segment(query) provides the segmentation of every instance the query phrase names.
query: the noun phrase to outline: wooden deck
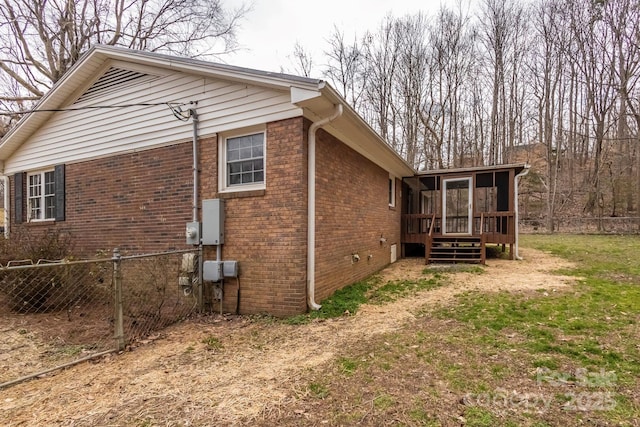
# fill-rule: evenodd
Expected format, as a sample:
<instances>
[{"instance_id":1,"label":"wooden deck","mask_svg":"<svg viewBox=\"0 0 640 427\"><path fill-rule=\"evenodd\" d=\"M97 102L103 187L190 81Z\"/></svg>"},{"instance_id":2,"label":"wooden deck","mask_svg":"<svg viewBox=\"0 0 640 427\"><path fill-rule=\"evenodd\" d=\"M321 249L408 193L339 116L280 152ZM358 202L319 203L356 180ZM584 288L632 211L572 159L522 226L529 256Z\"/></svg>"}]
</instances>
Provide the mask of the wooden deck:
<instances>
[{"instance_id":1,"label":"wooden deck","mask_svg":"<svg viewBox=\"0 0 640 427\"><path fill-rule=\"evenodd\" d=\"M511 258L515 258L514 249L517 244L517 179L529 166L525 164L508 164L425 171L403 179L402 229L401 233L402 255L408 250L422 250L417 245L424 246L426 262L483 262L486 255L486 244L502 245L503 252L508 244Z\"/></svg>"},{"instance_id":2,"label":"wooden deck","mask_svg":"<svg viewBox=\"0 0 640 427\"><path fill-rule=\"evenodd\" d=\"M442 234L442 215L430 214L408 214L402 215L402 227L401 244L424 244L426 262L442 261L447 262L479 262L484 263L485 257L485 247L486 243L509 245L511 258L513 258L513 245L515 241L515 213L510 211L503 212L484 212L474 214L472 218L472 233L448 234ZM468 221L468 217L463 220Z\"/></svg>"}]
</instances>

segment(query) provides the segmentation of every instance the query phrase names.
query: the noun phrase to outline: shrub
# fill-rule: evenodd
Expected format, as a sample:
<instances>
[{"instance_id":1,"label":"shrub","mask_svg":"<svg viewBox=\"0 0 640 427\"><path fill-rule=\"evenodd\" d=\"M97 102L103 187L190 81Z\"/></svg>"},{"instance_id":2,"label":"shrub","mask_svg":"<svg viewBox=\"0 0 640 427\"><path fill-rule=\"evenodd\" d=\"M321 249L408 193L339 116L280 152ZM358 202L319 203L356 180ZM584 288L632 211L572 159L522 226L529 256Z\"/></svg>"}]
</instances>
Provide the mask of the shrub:
<instances>
[{"instance_id":1,"label":"shrub","mask_svg":"<svg viewBox=\"0 0 640 427\"><path fill-rule=\"evenodd\" d=\"M72 239L70 234L59 230L33 231L24 229L20 229L10 235L9 239L0 239L0 263L5 266L10 261L32 259L34 263L41 259L48 260L59 260L70 256L73 249Z\"/></svg>"},{"instance_id":2,"label":"shrub","mask_svg":"<svg viewBox=\"0 0 640 427\"><path fill-rule=\"evenodd\" d=\"M64 309L68 304L78 293L76 280L83 274L77 270L85 266L63 266L57 265L49 267L17 269L11 268L3 268L0 272L0 291L6 295L11 309L20 312L34 312L49 311L55 309ZM20 230L7 239L1 239L0 244L0 262L5 267L10 261L29 260L35 263L39 260L58 260L70 257L71 249L71 236L56 230L49 230L42 232L35 232ZM55 297L55 304L47 305L53 294Z\"/></svg>"}]
</instances>

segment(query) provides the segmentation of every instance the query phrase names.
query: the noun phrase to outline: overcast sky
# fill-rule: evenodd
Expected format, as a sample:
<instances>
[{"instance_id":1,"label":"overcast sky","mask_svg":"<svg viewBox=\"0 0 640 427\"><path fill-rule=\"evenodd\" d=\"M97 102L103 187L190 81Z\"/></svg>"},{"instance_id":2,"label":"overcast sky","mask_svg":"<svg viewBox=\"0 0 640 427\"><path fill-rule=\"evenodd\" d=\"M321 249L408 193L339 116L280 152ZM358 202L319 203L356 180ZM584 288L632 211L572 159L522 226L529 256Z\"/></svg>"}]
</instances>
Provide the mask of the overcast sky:
<instances>
[{"instance_id":1,"label":"overcast sky","mask_svg":"<svg viewBox=\"0 0 640 427\"><path fill-rule=\"evenodd\" d=\"M450 5L455 4L455 0L321 0L317 1L299 0L254 0L254 7L242 24L238 37L239 44L244 47L241 51L224 58L230 65L240 66L278 72L283 68L289 71L293 71L291 58L297 40L307 51L313 54L314 73L313 77L321 77L318 70L323 68L324 57L323 52L327 47L326 41L330 36L335 25L344 32L346 40L353 40L354 34L360 36L367 30L375 31L385 16L391 14L397 17L422 11L431 17L437 11L441 4ZM227 4L232 6L234 1L230 0Z\"/></svg>"}]
</instances>

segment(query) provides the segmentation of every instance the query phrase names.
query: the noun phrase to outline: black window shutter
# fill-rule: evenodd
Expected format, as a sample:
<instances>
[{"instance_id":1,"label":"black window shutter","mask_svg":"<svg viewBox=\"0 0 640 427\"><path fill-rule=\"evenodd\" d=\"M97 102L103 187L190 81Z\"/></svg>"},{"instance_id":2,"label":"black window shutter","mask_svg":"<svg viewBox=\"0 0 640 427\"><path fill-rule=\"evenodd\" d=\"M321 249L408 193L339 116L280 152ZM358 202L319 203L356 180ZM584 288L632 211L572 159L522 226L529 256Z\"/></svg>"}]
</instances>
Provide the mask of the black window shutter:
<instances>
[{"instance_id":1,"label":"black window shutter","mask_svg":"<svg viewBox=\"0 0 640 427\"><path fill-rule=\"evenodd\" d=\"M24 173L16 173L14 176L14 200L15 216L14 223L23 223L23 214L24 192Z\"/></svg>"},{"instance_id":2,"label":"black window shutter","mask_svg":"<svg viewBox=\"0 0 640 427\"><path fill-rule=\"evenodd\" d=\"M54 172L55 192L55 221L65 221L65 164L55 166Z\"/></svg>"}]
</instances>

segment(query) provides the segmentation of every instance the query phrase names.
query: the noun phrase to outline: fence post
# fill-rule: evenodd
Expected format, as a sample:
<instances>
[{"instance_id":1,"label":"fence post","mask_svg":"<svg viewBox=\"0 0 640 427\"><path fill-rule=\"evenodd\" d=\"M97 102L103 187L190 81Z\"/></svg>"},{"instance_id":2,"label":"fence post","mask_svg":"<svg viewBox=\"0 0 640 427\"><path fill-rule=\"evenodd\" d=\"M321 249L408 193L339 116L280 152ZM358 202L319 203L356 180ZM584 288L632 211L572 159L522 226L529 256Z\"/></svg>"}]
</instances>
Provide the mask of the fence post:
<instances>
[{"instance_id":1,"label":"fence post","mask_svg":"<svg viewBox=\"0 0 640 427\"><path fill-rule=\"evenodd\" d=\"M116 343L117 350L122 351L125 346L123 322L122 282L121 256L118 248L115 248L113 252L113 258L112 256L113 266L114 299L115 302L114 307L115 311L114 320L114 336Z\"/></svg>"}]
</instances>

